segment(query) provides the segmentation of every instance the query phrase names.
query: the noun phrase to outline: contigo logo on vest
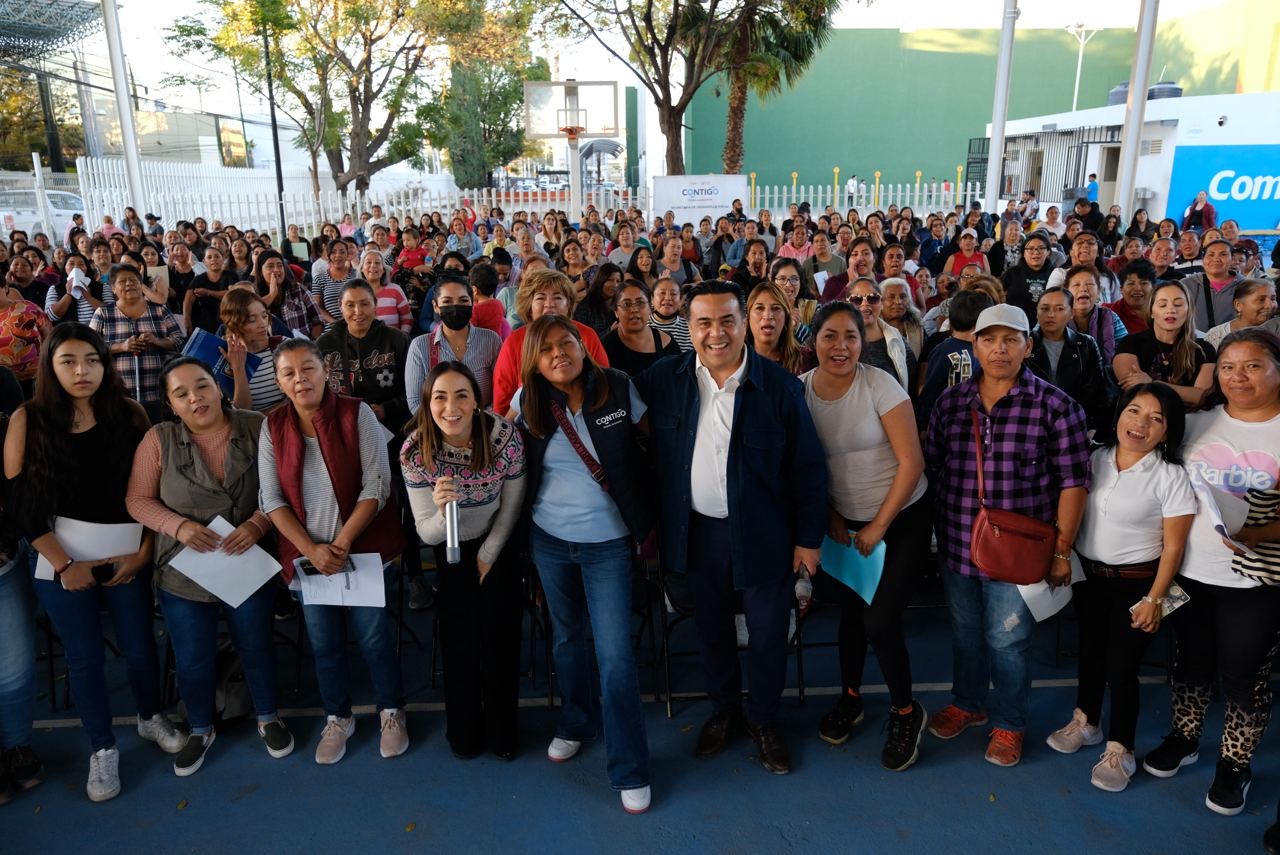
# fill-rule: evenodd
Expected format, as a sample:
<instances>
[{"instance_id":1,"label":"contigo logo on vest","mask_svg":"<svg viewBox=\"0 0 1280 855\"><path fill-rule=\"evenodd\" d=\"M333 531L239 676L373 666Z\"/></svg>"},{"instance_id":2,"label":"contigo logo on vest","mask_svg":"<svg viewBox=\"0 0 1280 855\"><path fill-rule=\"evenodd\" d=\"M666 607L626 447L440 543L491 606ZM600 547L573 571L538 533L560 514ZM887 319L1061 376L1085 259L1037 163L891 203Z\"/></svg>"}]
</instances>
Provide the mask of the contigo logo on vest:
<instances>
[{"instance_id":1,"label":"contigo logo on vest","mask_svg":"<svg viewBox=\"0 0 1280 855\"><path fill-rule=\"evenodd\" d=\"M614 412L601 416L596 419L596 424L602 428L607 428L621 420L626 418L626 411L620 408Z\"/></svg>"},{"instance_id":2,"label":"contigo logo on vest","mask_svg":"<svg viewBox=\"0 0 1280 855\"><path fill-rule=\"evenodd\" d=\"M1234 170L1222 170L1215 174L1209 184L1208 193L1212 199L1222 201L1229 199L1239 201L1280 199L1280 176L1238 176Z\"/></svg>"}]
</instances>

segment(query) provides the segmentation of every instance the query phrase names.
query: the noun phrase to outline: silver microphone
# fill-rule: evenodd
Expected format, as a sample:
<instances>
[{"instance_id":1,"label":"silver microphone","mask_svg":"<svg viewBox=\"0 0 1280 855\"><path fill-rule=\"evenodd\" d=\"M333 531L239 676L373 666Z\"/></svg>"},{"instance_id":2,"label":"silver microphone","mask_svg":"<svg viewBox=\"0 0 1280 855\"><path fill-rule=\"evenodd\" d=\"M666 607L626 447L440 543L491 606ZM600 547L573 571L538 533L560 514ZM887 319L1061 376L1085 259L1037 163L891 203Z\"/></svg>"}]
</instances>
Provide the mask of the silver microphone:
<instances>
[{"instance_id":1,"label":"silver microphone","mask_svg":"<svg viewBox=\"0 0 1280 855\"><path fill-rule=\"evenodd\" d=\"M459 515L458 502L454 500L447 503L445 510L446 544L446 559L449 564L461 564L461 555L459 535Z\"/></svg>"}]
</instances>

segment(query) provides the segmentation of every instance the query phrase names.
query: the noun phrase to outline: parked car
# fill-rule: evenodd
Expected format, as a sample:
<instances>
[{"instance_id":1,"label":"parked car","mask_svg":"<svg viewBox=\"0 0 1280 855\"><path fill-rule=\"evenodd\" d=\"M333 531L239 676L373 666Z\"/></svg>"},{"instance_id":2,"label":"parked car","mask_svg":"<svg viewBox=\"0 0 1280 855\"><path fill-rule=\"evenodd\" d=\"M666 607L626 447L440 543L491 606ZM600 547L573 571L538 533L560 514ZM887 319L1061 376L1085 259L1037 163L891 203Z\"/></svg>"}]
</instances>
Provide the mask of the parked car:
<instances>
[{"instance_id":1,"label":"parked car","mask_svg":"<svg viewBox=\"0 0 1280 855\"><path fill-rule=\"evenodd\" d=\"M72 216L85 210L83 200L76 194L65 191L45 190L52 222L46 224L41 212L36 189L26 190L0 190L0 230L6 238L11 231L22 230L33 236L35 232L44 232L54 244L60 243Z\"/></svg>"}]
</instances>

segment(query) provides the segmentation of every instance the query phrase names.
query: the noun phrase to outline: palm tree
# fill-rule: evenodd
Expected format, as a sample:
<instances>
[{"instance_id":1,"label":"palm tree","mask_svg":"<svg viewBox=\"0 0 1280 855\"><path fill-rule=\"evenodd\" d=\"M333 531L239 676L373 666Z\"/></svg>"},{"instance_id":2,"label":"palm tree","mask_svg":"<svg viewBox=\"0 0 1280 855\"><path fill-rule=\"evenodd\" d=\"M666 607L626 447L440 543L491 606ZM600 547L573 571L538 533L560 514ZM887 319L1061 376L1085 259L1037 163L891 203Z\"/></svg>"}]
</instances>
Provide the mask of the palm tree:
<instances>
[{"instance_id":1,"label":"palm tree","mask_svg":"<svg viewBox=\"0 0 1280 855\"><path fill-rule=\"evenodd\" d=\"M746 108L749 88L762 99L776 94L796 83L825 43L831 31L830 15L838 8L840 0L748 0L743 7L737 28L727 46L729 88L725 143L722 157L725 174L736 174L741 171Z\"/></svg>"}]
</instances>

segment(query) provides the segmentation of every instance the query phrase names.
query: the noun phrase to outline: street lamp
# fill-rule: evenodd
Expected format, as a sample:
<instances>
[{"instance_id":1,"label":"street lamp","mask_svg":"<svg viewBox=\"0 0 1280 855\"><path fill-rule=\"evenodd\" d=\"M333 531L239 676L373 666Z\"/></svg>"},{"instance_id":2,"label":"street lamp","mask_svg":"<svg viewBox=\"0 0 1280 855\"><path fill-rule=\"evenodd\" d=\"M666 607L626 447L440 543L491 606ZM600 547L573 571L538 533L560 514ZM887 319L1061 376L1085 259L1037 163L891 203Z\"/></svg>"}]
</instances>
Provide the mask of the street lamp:
<instances>
[{"instance_id":1,"label":"street lamp","mask_svg":"<svg viewBox=\"0 0 1280 855\"><path fill-rule=\"evenodd\" d=\"M1084 47L1101 29L1087 29L1083 23L1079 23L1066 27L1065 29L1075 37L1079 45L1077 66L1073 94L1072 112L1076 112L1078 101L1078 94L1081 76Z\"/></svg>"}]
</instances>

